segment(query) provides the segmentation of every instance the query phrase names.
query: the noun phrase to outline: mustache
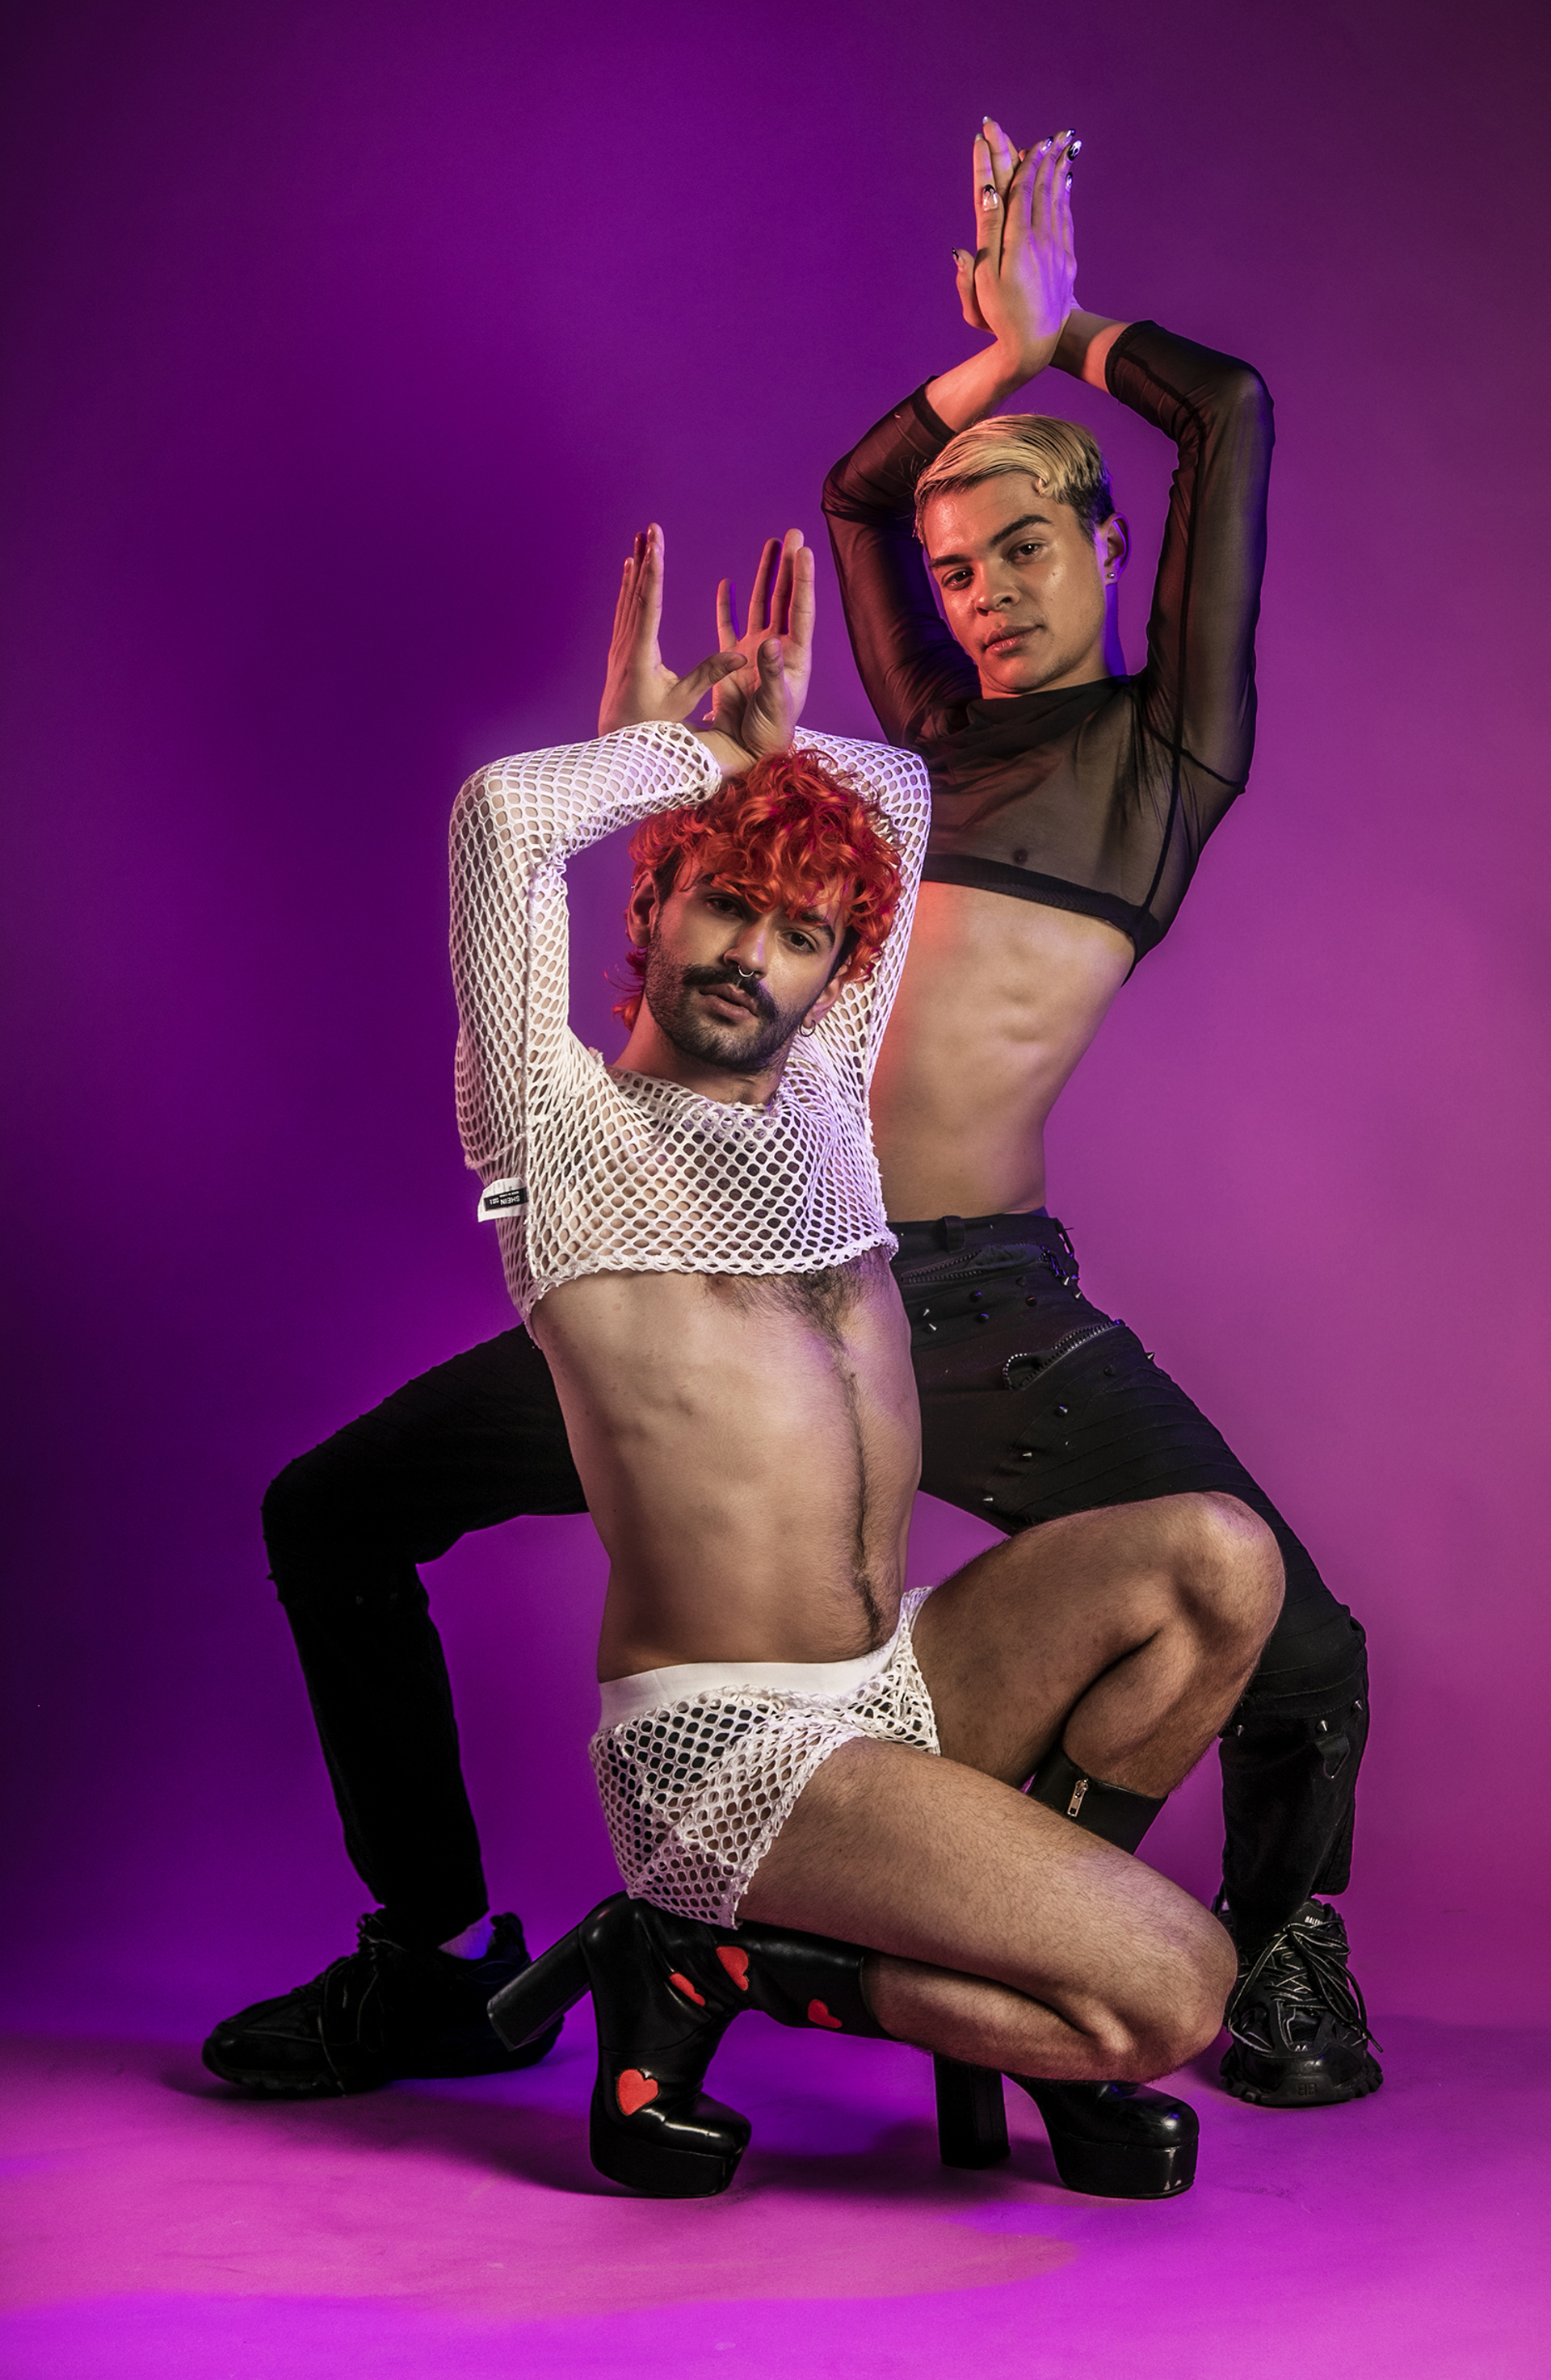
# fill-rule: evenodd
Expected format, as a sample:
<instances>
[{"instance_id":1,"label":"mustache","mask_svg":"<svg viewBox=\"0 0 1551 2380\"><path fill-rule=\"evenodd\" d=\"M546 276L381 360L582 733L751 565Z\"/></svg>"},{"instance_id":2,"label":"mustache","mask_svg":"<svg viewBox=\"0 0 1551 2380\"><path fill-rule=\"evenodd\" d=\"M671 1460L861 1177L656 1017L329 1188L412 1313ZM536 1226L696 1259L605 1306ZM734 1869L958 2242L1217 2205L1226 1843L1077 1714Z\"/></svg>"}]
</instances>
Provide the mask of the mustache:
<instances>
[{"instance_id":1,"label":"mustache","mask_svg":"<svg viewBox=\"0 0 1551 2380\"><path fill-rule=\"evenodd\" d=\"M739 969L723 965L686 967L680 979L685 989L729 989L749 1002L753 1013L764 1021L774 1021L778 1014L776 1005L761 980L748 980Z\"/></svg>"}]
</instances>

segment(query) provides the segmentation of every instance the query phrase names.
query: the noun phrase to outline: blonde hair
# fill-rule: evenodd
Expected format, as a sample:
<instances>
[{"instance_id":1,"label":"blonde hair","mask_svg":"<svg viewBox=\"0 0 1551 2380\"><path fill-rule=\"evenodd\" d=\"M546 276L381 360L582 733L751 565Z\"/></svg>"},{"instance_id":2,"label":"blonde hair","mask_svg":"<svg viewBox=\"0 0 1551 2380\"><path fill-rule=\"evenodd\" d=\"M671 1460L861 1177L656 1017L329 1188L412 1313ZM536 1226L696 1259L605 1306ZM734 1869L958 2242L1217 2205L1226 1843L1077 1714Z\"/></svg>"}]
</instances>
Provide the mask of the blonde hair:
<instances>
[{"instance_id":1,"label":"blonde hair","mask_svg":"<svg viewBox=\"0 0 1551 2380\"><path fill-rule=\"evenodd\" d=\"M1069 504L1091 536L1114 511L1109 475L1100 448L1088 430L1065 419L1034 415L1003 415L978 422L956 435L923 473L916 485L915 532L922 542L924 508L934 497L960 491L991 478L1017 472L1030 476L1044 497Z\"/></svg>"}]
</instances>

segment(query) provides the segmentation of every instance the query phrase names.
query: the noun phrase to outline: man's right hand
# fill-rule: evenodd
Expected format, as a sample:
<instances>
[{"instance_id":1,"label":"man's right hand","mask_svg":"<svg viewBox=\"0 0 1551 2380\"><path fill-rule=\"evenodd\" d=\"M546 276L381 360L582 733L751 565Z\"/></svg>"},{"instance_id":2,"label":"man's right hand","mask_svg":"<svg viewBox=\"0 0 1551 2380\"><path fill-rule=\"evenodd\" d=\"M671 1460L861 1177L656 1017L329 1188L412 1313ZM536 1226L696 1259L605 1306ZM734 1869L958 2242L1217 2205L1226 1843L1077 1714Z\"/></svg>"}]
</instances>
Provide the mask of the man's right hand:
<instances>
[{"instance_id":1,"label":"man's right hand","mask_svg":"<svg viewBox=\"0 0 1551 2380\"><path fill-rule=\"evenodd\" d=\"M1076 271L1069 185L1071 161L1079 146L1069 129L1020 153L994 120L987 118L973 144L973 197L976 228L975 250L955 249L956 273L964 319L993 335L1016 385L1036 374L1051 361L1074 302Z\"/></svg>"},{"instance_id":2,"label":"man's right hand","mask_svg":"<svg viewBox=\"0 0 1551 2380\"><path fill-rule=\"evenodd\" d=\"M730 673L748 668L747 656L736 647L712 654L683 677L678 677L663 663L658 642L663 601L664 550L662 529L654 523L636 538L631 557L625 562L598 720L598 735L649 721L685 721L709 690Z\"/></svg>"}]
</instances>

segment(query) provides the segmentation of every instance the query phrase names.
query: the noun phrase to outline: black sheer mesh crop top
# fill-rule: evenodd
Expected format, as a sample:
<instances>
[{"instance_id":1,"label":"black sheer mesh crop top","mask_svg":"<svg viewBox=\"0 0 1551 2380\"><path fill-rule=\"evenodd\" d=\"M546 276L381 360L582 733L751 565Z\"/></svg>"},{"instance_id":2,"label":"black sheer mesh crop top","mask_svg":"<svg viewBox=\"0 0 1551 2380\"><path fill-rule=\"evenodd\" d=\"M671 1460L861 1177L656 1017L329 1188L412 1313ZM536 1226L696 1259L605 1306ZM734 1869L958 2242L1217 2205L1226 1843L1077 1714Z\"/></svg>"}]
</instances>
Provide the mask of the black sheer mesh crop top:
<instances>
[{"instance_id":1,"label":"black sheer mesh crop top","mask_svg":"<svg viewBox=\"0 0 1551 2380\"><path fill-rule=\"evenodd\" d=\"M1253 369L1142 322L1118 336L1105 360L1109 392L1171 436L1179 449L1142 673L1047 693L983 699L974 666L944 625L912 522L915 481L952 435L919 392L876 425L830 475L824 494L853 650L866 691L889 741L920 752L930 770L934 813L924 879L977 887L1105 918L1130 936L1139 957L1156 944L1177 914L1204 843L1245 783L1256 720L1252 649L1263 569L1273 408Z\"/></svg>"}]
</instances>

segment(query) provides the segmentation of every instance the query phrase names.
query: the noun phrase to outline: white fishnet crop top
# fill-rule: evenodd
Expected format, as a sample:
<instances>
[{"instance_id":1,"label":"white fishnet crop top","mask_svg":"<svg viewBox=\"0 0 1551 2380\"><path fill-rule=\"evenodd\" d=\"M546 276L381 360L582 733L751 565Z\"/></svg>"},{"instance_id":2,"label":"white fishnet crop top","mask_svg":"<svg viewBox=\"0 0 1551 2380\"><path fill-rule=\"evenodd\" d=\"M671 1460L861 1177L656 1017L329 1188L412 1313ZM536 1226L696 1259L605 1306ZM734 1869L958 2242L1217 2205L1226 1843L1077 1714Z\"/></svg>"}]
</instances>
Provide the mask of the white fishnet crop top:
<instances>
[{"instance_id":1,"label":"white fishnet crop top","mask_svg":"<svg viewBox=\"0 0 1551 2380\"><path fill-rule=\"evenodd\" d=\"M598 1271L767 1273L820 1270L895 1242L887 1228L866 1106L873 1067L900 976L929 822L928 779L918 758L883 745L804 734L798 740L881 808L900 856L902 888L894 927L866 982L849 985L812 1034L795 1039L777 1093L764 1108L720 1102L664 1080L612 1070L569 1031L566 861L574 853L654 813L707 800L723 782L713 755L687 728L654 722L587 743L514 757L480 770L460 791L451 824L452 965L460 1021L456 1064L458 1122L467 1162L485 1184L479 1214L497 1223L507 1286L524 1322L550 1289Z\"/></svg>"}]
</instances>

